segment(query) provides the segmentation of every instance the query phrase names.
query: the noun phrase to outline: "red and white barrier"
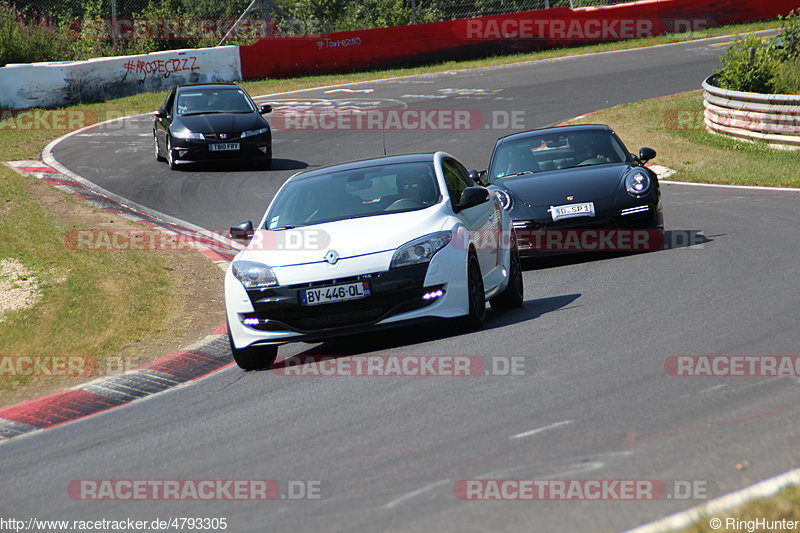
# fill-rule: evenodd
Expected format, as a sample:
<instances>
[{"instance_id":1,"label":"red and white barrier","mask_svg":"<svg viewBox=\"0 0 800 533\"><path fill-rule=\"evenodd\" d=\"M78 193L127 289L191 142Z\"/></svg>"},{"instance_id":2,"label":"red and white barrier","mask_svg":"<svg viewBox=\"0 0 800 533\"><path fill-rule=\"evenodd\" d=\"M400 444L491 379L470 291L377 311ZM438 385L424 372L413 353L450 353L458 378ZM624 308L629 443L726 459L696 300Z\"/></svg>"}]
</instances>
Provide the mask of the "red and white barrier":
<instances>
[{"instance_id":1,"label":"red and white barrier","mask_svg":"<svg viewBox=\"0 0 800 533\"><path fill-rule=\"evenodd\" d=\"M453 59L594 43L660 35L669 32L699 31L716 26L773 18L800 7L799 0L648 0L612 6L574 9L560 8L424 24L312 35L265 38L251 45L240 47L243 79L257 79L352 71L418 63L438 59Z\"/></svg>"}]
</instances>

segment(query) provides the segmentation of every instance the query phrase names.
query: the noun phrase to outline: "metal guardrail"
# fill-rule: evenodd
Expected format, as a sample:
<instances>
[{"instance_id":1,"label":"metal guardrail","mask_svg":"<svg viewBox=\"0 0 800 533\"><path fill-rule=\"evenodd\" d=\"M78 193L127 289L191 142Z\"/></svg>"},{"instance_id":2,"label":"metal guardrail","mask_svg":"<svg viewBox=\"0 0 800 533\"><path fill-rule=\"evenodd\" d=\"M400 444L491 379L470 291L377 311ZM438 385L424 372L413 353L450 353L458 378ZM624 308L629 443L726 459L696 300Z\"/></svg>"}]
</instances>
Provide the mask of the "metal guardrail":
<instances>
[{"instance_id":1,"label":"metal guardrail","mask_svg":"<svg viewBox=\"0 0 800 533\"><path fill-rule=\"evenodd\" d=\"M705 80L702 85L704 90L704 122L708 131L714 133L731 135L741 139L767 141L770 145L781 148L800 148L800 95L765 94L726 90L715 86L716 74Z\"/></svg>"}]
</instances>

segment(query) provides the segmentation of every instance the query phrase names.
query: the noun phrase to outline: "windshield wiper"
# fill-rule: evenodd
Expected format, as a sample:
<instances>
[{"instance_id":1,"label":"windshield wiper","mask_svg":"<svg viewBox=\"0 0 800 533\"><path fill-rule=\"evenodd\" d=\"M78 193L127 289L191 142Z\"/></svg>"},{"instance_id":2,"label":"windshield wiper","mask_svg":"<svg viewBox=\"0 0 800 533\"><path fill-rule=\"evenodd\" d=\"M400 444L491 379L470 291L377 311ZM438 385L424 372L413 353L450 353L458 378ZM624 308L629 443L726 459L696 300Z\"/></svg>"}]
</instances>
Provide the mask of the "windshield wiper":
<instances>
[{"instance_id":1,"label":"windshield wiper","mask_svg":"<svg viewBox=\"0 0 800 533\"><path fill-rule=\"evenodd\" d=\"M299 227L303 227L306 225L284 225L286 226L281 226L276 228L272 228L269 230L274 231L290 229L294 229Z\"/></svg>"},{"instance_id":2,"label":"windshield wiper","mask_svg":"<svg viewBox=\"0 0 800 533\"><path fill-rule=\"evenodd\" d=\"M507 175L502 176L502 178L507 178L512 177L529 174L533 174L535 172L531 171L521 171L523 172L519 172Z\"/></svg>"},{"instance_id":3,"label":"windshield wiper","mask_svg":"<svg viewBox=\"0 0 800 533\"><path fill-rule=\"evenodd\" d=\"M218 114L227 113L224 111L199 111L197 112L184 113L180 115L183 116L192 116L210 114Z\"/></svg>"}]
</instances>

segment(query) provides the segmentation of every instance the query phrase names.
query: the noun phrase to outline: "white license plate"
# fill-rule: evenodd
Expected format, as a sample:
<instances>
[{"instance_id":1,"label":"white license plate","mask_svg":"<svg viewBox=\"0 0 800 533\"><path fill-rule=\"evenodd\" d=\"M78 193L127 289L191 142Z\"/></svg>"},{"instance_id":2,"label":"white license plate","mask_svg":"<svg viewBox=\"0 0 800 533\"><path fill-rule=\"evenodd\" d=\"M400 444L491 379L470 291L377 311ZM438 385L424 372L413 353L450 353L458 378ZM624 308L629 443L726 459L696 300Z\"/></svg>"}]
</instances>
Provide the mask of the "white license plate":
<instances>
[{"instance_id":1,"label":"white license plate","mask_svg":"<svg viewBox=\"0 0 800 533\"><path fill-rule=\"evenodd\" d=\"M352 283L309 289L300 291L300 304L309 306L365 298L371 294L368 281Z\"/></svg>"},{"instance_id":2,"label":"white license plate","mask_svg":"<svg viewBox=\"0 0 800 533\"><path fill-rule=\"evenodd\" d=\"M587 216L595 216L595 210L593 202L588 203L574 204L552 207L550 208L552 219L555 221L567 218Z\"/></svg>"},{"instance_id":3,"label":"white license plate","mask_svg":"<svg viewBox=\"0 0 800 533\"><path fill-rule=\"evenodd\" d=\"M240 149L240 143L217 143L215 144L209 144L209 151L234 151Z\"/></svg>"}]
</instances>

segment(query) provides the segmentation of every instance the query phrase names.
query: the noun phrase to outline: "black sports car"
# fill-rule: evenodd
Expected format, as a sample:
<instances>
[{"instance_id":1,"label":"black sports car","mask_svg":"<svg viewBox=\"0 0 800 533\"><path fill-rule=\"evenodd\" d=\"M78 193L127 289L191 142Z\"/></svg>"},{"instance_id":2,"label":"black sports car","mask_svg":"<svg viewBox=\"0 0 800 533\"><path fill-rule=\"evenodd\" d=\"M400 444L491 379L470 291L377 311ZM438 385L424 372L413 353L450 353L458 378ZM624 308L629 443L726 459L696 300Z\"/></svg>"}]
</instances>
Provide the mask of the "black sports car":
<instances>
[{"instance_id":1,"label":"black sports car","mask_svg":"<svg viewBox=\"0 0 800 533\"><path fill-rule=\"evenodd\" d=\"M179 164L205 161L239 159L255 159L267 168L271 168L272 154L271 130L269 124L262 115L273 111L270 105L258 107L243 88L235 84L193 84L175 86L169 93L162 106L155 114L153 132L155 157L159 161L167 161L171 169L176 169Z\"/></svg>"},{"instance_id":2,"label":"black sports car","mask_svg":"<svg viewBox=\"0 0 800 533\"><path fill-rule=\"evenodd\" d=\"M657 154L650 148L642 148L638 156L630 153L611 128L604 125L579 125L547 128L513 134L497 140L487 172L470 171L471 177L495 190L514 221L520 252L529 255L541 250L531 242L530 234L551 230L612 228L640 228L663 231L663 214L657 175L643 165Z\"/></svg>"}]
</instances>

